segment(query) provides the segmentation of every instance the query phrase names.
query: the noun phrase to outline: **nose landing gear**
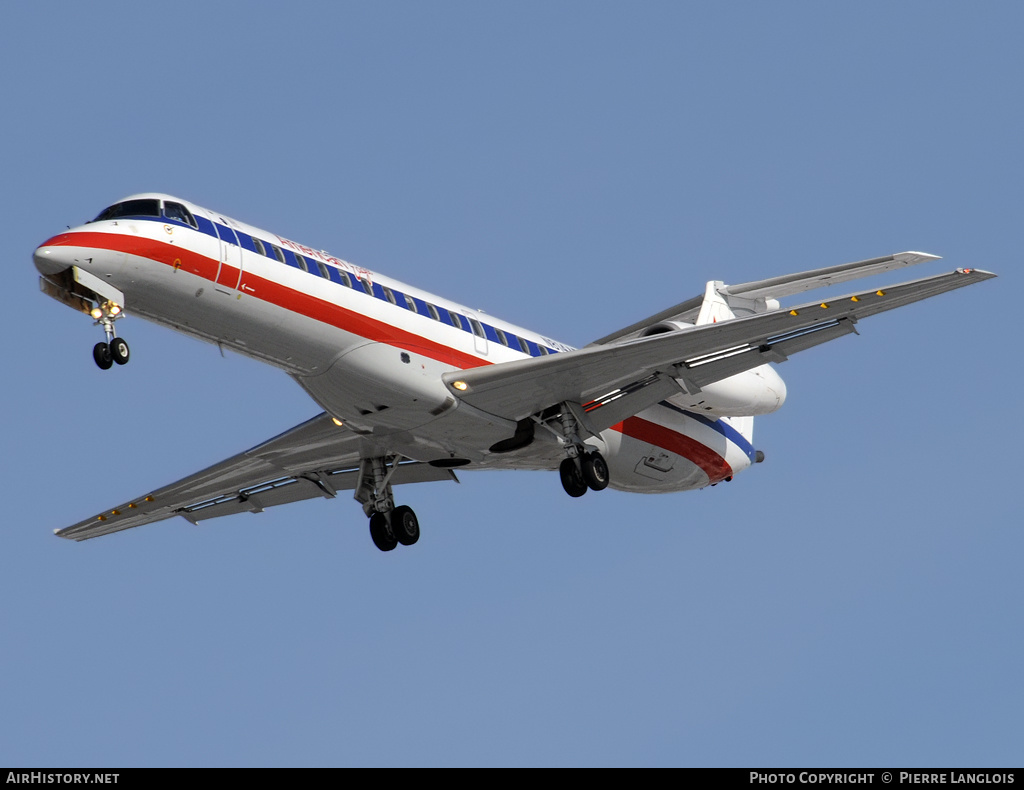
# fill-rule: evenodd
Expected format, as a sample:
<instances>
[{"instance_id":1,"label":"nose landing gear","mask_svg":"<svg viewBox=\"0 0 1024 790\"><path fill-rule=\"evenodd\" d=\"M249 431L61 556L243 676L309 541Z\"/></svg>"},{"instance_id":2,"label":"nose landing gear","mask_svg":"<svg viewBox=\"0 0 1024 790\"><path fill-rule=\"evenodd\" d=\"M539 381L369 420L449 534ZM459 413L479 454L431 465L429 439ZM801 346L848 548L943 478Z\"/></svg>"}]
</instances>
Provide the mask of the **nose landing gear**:
<instances>
[{"instance_id":1,"label":"nose landing gear","mask_svg":"<svg viewBox=\"0 0 1024 790\"><path fill-rule=\"evenodd\" d=\"M93 309L90 314L95 320L97 325L101 325L106 335L106 342L97 343L93 349L93 358L98 367L103 370L110 369L115 362L119 365L125 365L129 361L130 351L127 342L117 337L113 322L124 315L122 308L118 304L108 301Z\"/></svg>"}]
</instances>

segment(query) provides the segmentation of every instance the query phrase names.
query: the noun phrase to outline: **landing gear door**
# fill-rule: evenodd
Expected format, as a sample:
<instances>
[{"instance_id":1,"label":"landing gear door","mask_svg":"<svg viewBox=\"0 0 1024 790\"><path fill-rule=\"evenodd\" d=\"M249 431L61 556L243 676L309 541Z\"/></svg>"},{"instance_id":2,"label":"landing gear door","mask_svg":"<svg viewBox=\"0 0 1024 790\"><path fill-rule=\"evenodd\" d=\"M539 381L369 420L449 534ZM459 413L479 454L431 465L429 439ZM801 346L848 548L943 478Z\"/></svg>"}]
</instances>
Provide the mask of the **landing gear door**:
<instances>
[{"instance_id":1,"label":"landing gear door","mask_svg":"<svg viewBox=\"0 0 1024 790\"><path fill-rule=\"evenodd\" d=\"M242 269L241 247L234 231L219 222L214 223L220 240L219 245L219 268L216 283L219 290L233 294L237 291L241 277Z\"/></svg>"}]
</instances>

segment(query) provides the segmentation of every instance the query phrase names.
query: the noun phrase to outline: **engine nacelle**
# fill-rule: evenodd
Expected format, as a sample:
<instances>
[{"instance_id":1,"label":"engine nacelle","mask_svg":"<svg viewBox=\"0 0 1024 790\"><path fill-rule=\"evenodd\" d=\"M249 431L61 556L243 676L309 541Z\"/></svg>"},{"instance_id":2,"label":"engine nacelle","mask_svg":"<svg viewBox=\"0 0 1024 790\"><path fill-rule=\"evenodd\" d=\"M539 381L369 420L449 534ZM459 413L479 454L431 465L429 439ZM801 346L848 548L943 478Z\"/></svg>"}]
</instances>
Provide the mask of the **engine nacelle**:
<instances>
[{"instance_id":1,"label":"engine nacelle","mask_svg":"<svg viewBox=\"0 0 1024 790\"><path fill-rule=\"evenodd\" d=\"M769 414L780 408L785 401L787 392L785 384L774 368L767 364L708 385L686 397L686 408L711 415L737 417ZM639 337L643 338L667 333L693 330L697 325L684 321L668 320L651 325L640 332ZM767 309L777 309L777 300L767 300ZM763 311L766 307L766 300L760 299L757 306ZM685 381L681 381L685 389Z\"/></svg>"},{"instance_id":2,"label":"engine nacelle","mask_svg":"<svg viewBox=\"0 0 1024 790\"><path fill-rule=\"evenodd\" d=\"M787 386L772 366L766 364L705 386L700 392L683 397L687 399L687 407L695 411L722 416L737 417L766 415L779 409L786 400Z\"/></svg>"},{"instance_id":3,"label":"engine nacelle","mask_svg":"<svg viewBox=\"0 0 1024 790\"><path fill-rule=\"evenodd\" d=\"M670 321L663 321L646 328L639 333L639 337L647 337L677 331L682 331L694 328L695 324L681 321L668 320Z\"/></svg>"}]
</instances>

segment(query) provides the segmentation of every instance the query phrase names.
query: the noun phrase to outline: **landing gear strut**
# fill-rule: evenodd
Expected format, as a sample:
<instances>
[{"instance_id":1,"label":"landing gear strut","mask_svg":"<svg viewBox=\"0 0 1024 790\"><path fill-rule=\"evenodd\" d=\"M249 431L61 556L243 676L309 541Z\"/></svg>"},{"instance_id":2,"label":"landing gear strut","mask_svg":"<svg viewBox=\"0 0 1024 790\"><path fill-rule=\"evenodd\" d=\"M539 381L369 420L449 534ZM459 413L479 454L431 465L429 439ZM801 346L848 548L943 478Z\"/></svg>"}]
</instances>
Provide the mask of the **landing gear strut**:
<instances>
[{"instance_id":1,"label":"landing gear strut","mask_svg":"<svg viewBox=\"0 0 1024 790\"><path fill-rule=\"evenodd\" d=\"M101 306L93 309L91 314L98 324L103 327L106 337L106 342L97 343L93 349L93 358L99 368L103 370L110 369L115 362L119 365L125 365L129 361L130 353L128 345L122 338L117 338L113 322L124 315L121 307L115 303L108 301Z\"/></svg>"},{"instance_id":2,"label":"landing gear strut","mask_svg":"<svg viewBox=\"0 0 1024 790\"><path fill-rule=\"evenodd\" d=\"M588 489L599 491L608 487L610 480L609 469L606 461L601 453L584 445L580 437L580 427L573 410L568 404L563 404L561 415L562 439L567 456L560 464L559 469L560 480L565 491L573 498L584 496Z\"/></svg>"},{"instance_id":3,"label":"landing gear strut","mask_svg":"<svg viewBox=\"0 0 1024 790\"><path fill-rule=\"evenodd\" d=\"M403 456L396 456L367 458L362 460L354 497L362 506L369 519L369 529L372 542L382 551L391 551L400 543L407 546L415 544L420 536L419 522L414 512L409 506L395 506L390 481Z\"/></svg>"}]
</instances>

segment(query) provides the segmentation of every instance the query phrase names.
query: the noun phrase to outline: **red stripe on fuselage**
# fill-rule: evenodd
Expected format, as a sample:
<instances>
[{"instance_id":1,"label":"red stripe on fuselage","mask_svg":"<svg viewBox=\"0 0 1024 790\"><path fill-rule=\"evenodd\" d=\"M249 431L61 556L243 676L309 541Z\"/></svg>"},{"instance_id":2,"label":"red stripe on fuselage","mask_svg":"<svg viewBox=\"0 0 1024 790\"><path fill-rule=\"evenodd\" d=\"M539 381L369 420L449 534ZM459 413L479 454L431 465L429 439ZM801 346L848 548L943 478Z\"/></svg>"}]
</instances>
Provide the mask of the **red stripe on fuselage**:
<instances>
[{"instance_id":1,"label":"red stripe on fuselage","mask_svg":"<svg viewBox=\"0 0 1024 790\"><path fill-rule=\"evenodd\" d=\"M445 364L464 369L487 365L492 363L419 335L403 330L381 321L244 270L239 287L244 294L368 339L425 355ZM183 270L212 282L216 280L220 264L215 260L186 248L148 238L98 232L85 231L59 234L40 246L72 246L103 249L134 255ZM237 268L232 267L235 274L232 282L237 281Z\"/></svg>"},{"instance_id":2,"label":"red stripe on fuselage","mask_svg":"<svg viewBox=\"0 0 1024 790\"><path fill-rule=\"evenodd\" d=\"M239 287L244 294L368 339L423 354L443 363L465 369L492 363L370 317L254 274L244 269ZM177 268L212 282L216 281L221 264L216 260L183 247L149 238L91 231L61 233L40 246L71 246L102 249L134 255ZM724 458L696 440L653 422L634 416L611 428L637 440L652 444L692 461L704 471L711 482L717 482L733 474ZM223 279L238 278L236 274Z\"/></svg>"},{"instance_id":3,"label":"red stripe on fuselage","mask_svg":"<svg viewBox=\"0 0 1024 790\"><path fill-rule=\"evenodd\" d=\"M655 445L693 462L707 474L710 483L715 483L733 475L732 469L723 457L707 446L688 436L637 416L633 416L610 428L629 437Z\"/></svg>"}]
</instances>

